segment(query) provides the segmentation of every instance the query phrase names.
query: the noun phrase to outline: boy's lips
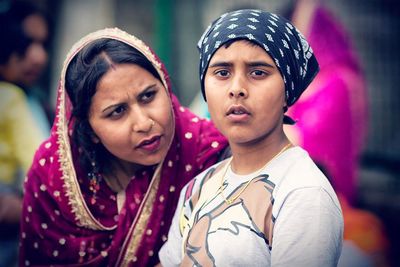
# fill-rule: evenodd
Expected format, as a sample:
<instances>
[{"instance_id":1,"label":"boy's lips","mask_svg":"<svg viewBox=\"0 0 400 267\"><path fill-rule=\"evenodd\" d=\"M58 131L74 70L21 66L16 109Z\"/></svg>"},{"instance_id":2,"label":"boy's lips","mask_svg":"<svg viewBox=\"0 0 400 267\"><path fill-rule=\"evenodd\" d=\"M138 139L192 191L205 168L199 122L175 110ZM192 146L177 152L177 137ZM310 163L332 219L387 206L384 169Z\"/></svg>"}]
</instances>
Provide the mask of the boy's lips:
<instances>
[{"instance_id":1,"label":"boy's lips","mask_svg":"<svg viewBox=\"0 0 400 267\"><path fill-rule=\"evenodd\" d=\"M228 110L226 113L227 116L232 115L244 115L242 114L250 115L250 113L244 106L240 105L232 105Z\"/></svg>"},{"instance_id":2,"label":"boy's lips","mask_svg":"<svg viewBox=\"0 0 400 267\"><path fill-rule=\"evenodd\" d=\"M233 123L243 123L249 120L251 114L248 110L247 108L246 108L242 105L236 105L238 104L230 106L230 107L226 113L226 116L229 121Z\"/></svg>"}]
</instances>

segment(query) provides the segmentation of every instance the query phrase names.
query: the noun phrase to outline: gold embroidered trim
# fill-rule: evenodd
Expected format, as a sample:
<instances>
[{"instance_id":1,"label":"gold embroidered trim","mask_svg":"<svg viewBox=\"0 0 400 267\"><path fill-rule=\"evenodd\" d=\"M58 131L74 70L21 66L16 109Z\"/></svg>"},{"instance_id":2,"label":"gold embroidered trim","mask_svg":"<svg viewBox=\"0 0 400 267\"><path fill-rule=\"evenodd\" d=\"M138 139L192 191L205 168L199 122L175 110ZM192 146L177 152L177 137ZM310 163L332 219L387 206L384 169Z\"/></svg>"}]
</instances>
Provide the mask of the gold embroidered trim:
<instances>
[{"instance_id":1,"label":"gold embroidered trim","mask_svg":"<svg viewBox=\"0 0 400 267\"><path fill-rule=\"evenodd\" d=\"M152 181L149 186L149 188L141 204L138 214L132 224L129 230L128 237L125 241L123 245L121 250L122 252L118 258L117 263L121 262L122 263L115 265L124 267L129 265L132 261L132 259L139 258L136 254L141 241L145 231L147 227L146 227L149 220L159 187L161 173L161 169L163 162L161 162L158 166L154 174ZM126 251L125 253L122 251Z\"/></svg>"},{"instance_id":2,"label":"gold embroidered trim","mask_svg":"<svg viewBox=\"0 0 400 267\"><path fill-rule=\"evenodd\" d=\"M168 86L166 82L165 76L161 69L161 63L157 61L156 57L151 51L149 47L145 45L142 41L131 35L117 28L108 28L87 35L75 44L68 53L63 65L59 87L59 104L57 108L57 115L58 121L56 127L58 138L57 142L59 146L58 150L60 167L62 174L62 180L64 181L65 195L68 199L68 202L71 207L71 211L74 215L78 225L87 228L97 230L114 230L116 226L107 227L102 224L93 216L85 202L81 191L79 185L73 164L72 155L68 134L68 124L66 110L68 106L64 87L66 71L69 64L72 59L81 49L94 40L105 38L109 38L121 41L135 48L143 54L155 67L168 93ZM159 176L153 183L156 188L148 193L150 200L158 189ZM145 204L144 210L147 214L149 210L149 205ZM142 215L140 215L139 223L142 223ZM159 168L163 165L160 163L158 167ZM152 199L151 204L153 203L154 199Z\"/></svg>"}]
</instances>

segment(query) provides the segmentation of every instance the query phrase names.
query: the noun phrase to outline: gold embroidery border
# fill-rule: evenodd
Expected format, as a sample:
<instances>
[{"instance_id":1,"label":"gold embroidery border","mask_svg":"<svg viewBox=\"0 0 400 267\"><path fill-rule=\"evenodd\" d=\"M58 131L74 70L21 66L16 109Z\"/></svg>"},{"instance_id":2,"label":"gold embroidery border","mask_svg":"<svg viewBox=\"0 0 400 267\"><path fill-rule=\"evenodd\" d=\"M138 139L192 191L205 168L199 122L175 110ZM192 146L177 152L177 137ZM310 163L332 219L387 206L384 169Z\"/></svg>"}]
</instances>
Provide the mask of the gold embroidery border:
<instances>
[{"instance_id":1,"label":"gold embroidery border","mask_svg":"<svg viewBox=\"0 0 400 267\"><path fill-rule=\"evenodd\" d=\"M152 180L149 186L149 189L146 194L143 200L139 209L138 216L136 216L130 228L128 233L128 237L125 241L121 249L121 253L118 258L116 266L127 266L137 258L136 253L144 234L145 229L146 231L146 226L152 212L152 208L155 201L159 186L161 173L161 168L164 162L161 162L158 166L155 172Z\"/></svg>"},{"instance_id":2,"label":"gold embroidery border","mask_svg":"<svg viewBox=\"0 0 400 267\"><path fill-rule=\"evenodd\" d=\"M141 52L155 67L168 94L168 85L164 74L161 69L161 63L157 61L155 56L147 45L136 37L125 32L117 28L108 28L91 33L84 37L74 45L68 53L62 69L59 87L59 94L57 111L56 115L58 119L56 126L56 130L58 138L57 142L59 146L58 150L60 167L62 174L61 178L64 182L65 194L71 207L71 211L74 215L78 225L87 228L97 230L114 230L118 225L107 227L102 224L93 216L85 202L81 191L79 185L73 164L72 155L68 133L68 122L66 118L68 105L65 90L65 78L67 67L74 56L84 47L92 41L103 38L109 38L121 41L132 46ZM144 209L147 213L154 201L154 196L158 189L159 178L154 175L153 178L155 188L149 187L147 194L151 203L146 203ZM141 219L143 217L139 212L134 220L140 215L138 222L138 228L143 229L146 222ZM129 251L136 251L138 243L135 240L134 247L129 246ZM162 162L157 166L161 169ZM135 239L139 238L135 236Z\"/></svg>"}]
</instances>

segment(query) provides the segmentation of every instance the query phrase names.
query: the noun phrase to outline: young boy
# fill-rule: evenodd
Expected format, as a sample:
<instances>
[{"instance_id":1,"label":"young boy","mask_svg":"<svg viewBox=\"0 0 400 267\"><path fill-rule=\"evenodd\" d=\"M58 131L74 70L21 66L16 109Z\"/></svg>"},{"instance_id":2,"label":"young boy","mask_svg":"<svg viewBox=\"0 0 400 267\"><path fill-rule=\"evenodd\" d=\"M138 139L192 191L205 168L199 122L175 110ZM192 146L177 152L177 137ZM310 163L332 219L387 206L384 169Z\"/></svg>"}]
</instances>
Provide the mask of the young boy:
<instances>
[{"instance_id":1,"label":"young boy","mask_svg":"<svg viewBox=\"0 0 400 267\"><path fill-rule=\"evenodd\" d=\"M295 102L317 74L319 67L311 48L295 27L286 20L274 14L257 10L238 10L221 16L205 32L199 42L200 57L200 77L203 95L207 102L211 118L220 131L228 138L232 153L232 157L210 168L195 178L183 189L167 241L159 254L162 266L337 266L342 244L343 220L339 203L334 191L326 178L303 149L292 145L283 131L283 123L294 124L293 120L284 114Z\"/></svg>"}]
</instances>

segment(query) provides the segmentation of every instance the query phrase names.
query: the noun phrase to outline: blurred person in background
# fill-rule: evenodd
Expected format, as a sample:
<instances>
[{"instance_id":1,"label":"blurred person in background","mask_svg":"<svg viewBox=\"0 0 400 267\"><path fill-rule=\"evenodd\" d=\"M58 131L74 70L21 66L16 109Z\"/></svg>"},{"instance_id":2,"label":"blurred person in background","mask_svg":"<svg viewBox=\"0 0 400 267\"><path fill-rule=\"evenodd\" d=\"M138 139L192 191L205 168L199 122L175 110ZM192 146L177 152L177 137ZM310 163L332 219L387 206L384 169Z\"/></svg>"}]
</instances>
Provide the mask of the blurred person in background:
<instances>
[{"instance_id":1,"label":"blurred person in background","mask_svg":"<svg viewBox=\"0 0 400 267\"><path fill-rule=\"evenodd\" d=\"M388 243L383 223L377 216L368 211L356 208L360 159L364 143L367 135L368 112L368 99L366 82L362 68L357 57L357 52L352 46L351 40L344 27L331 13L327 7L317 0L299 0L293 2L282 14L292 21L308 39L320 64L320 72L294 107L288 111L292 118L297 121L294 126L284 128L290 140L294 143L304 147L316 163L325 171L337 193L342 207L344 219L344 237L345 241L341 260L338 266L364 266L360 260L360 265L354 265L355 253L347 253L349 247L354 252L359 249L358 255L365 255L373 266L387 266L386 256L388 247Z\"/></svg>"},{"instance_id":2,"label":"blurred person in background","mask_svg":"<svg viewBox=\"0 0 400 267\"><path fill-rule=\"evenodd\" d=\"M49 121L43 103L38 96L46 94L40 89L33 87L39 79L47 63L47 52L46 45L49 33L47 16L35 6L27 2L13 1L7 1L0 13L0 34L2 38L0 45L0 171L0 266L16 266L19 223L22 206L22 181L32 161L34 153L37 147L49 134Z\"/></svg>"}]
</instances>

